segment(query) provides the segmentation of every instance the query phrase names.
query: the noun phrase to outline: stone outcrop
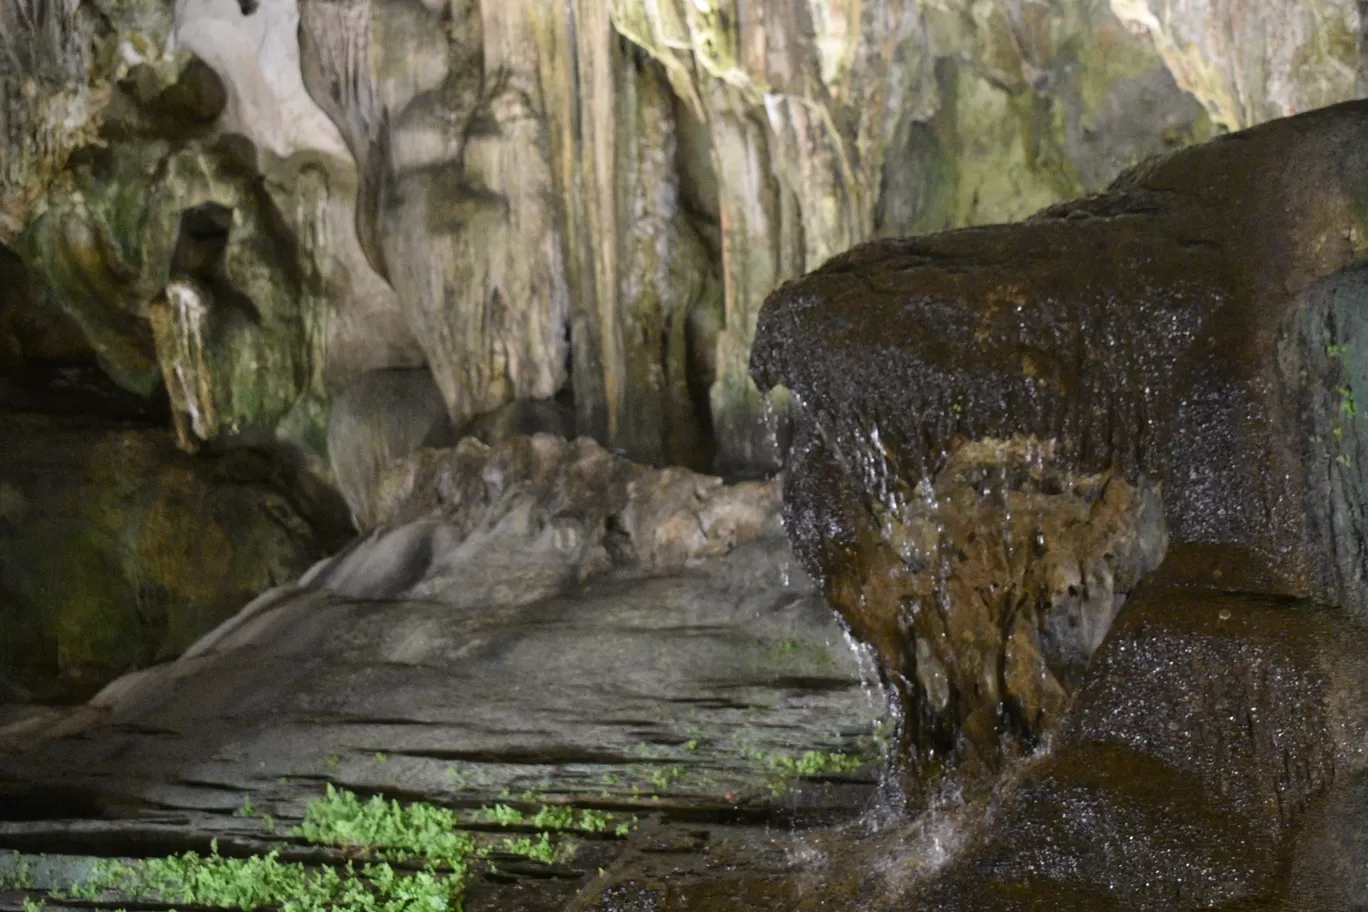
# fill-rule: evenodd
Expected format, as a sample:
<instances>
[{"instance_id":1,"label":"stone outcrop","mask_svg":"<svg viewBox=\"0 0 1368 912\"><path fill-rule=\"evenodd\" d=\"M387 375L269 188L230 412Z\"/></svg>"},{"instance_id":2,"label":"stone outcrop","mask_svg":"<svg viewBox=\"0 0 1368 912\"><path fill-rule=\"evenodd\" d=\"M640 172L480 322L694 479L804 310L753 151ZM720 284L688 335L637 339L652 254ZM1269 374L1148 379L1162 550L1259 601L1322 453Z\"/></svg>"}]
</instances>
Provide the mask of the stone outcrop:
<instances>
[{"instance_id":1,"label":"stone outcrop","mask_svg":"<svg viewBox=\"0 0 1368 912\"><path fill-rule=\"evenodd\" d=\"M828 576L828 596L839 606L861 605L863 612L845 611L854 635L871 646L894 694L913 695L903 705L903 749L916 756L918 773L927 777L946 765L985 774L998 768L999 751L1028 754L1068 709L1069 698L1130 590L1162 560L1167 542L1159 486L1143 480L1136 488L1117 472L1078 473L1052 440L1016 437L1009 441L987 439L958 445L932 477L909 489L885 465L859 460L854 466L869 493L868 514L850 516L846 528L859 534L840 574ZM808 504L799 500L790 504L789 519L802 515L806 534ZM795 460L794 472L813 471L811 461Z\"/></svg>"},{"instance_id":2,"label":"stone outcrop","mask_svg":"<svg viewBox=\"0 0 1368 912\"><path fill-rule=\"evenodd\" d=\"M301 14L306 85L346 138L360 168L359 232L371 262L396 286L457 420L494 408L511 397L547 399L567 382L574 386L578 428L642 461L709 465L713 446L723 472L777 467L786 441L786 400L761 396L744 369L760 304L771 286L870 236L1008 217L1103 183L1127 162L1208 134L1204 111L1173 84L1159 57L1106 9L1050 9L1037 21L969 17L957 6L901 9L892 4L755 10L737 19L721 4L564 4L553 12L525 3L413 12L402 22L372 4L305 0ZM1099 29L1109 52L1082 56L1077 48ZM1063 18L1063 29L1043 27L1050 17ZM529 263L524 248L543 252Z\"/></svg>"},{"instance_id":3,"label":"stone outcrop","mask_svg":"<svg viewBox=\"0 0 1368 912\"><path fill-rule=\"evenodd\" d=\"M334 398L329 417L327 447L333 476L352 513L353 521L359 530L370 530L377 522L379 484L390 465L422 448L448 446L455 442L456 435L440 392L429 372L421 368L379 370L358 376Z\"/></svg>"},{"instance_id":4,"label":"stone outcrop","mask_svg":"<svg viewBox=\"0 0 1368 912\"><path fill-rule=\"evenodd\" d=\"M550 434L512 437L491 447L467 436L452 449L421 449L391 466L375 493L375 529L333 559L312 569L299 584L358 598L415 598L462 606L527 604L566 590L598 576L678 573L761 537L779 537L779 486L771 481L731 484L681 468L650 469L609 452L587 437L570 440Z\"/></svg>"},{"instance_id":5,"label":"stone outcrop","mask_svg":"<svg viewBox=\"0 0 1368 912\"><path fill-rule=\"evenodd\" d=\"M1321 606L1278 597L1159 589L1137 593L1089 672L1075 708L1051 755L1028 767L1007 791L993 823L915 902L919 910L1010 909L1017 902L1048 894L1060 909L1200 908L1225 905L1301 910L1351 910L1361 901L1365 855L1361 836L1331 823L1338 810L1361 814L1368 644L1363 627Z\"/></svg>"},{"instance_id":6,"label":"stone outcrop","mask_svg":"<svg viewBox=\"0 0 1368 912\"><path fill-rule=\"evenodd\" d=\"M1272 0L1251 8L1235 0L1163 4L1155 0L1110 0L1111 9L1129 28L1148 36L1180 86L1203 103L1213 123L1232 131L1271 119L1302 113L1363 94L1364 81L1362 8L1349 0Z\"/></svg>"},{"instance_id":7,"label":"stone outcrop","mask_svg":"<svg viewBox=\"0 0 1368 912\"><path fill-rule=\"evenodd\" d=\"M860 669L828 607L803 575L791 572L792 555L781 537L765 537L676 576L606 579L527 606L458 605L421 600L363 600L318 589L282 592L238 615L176 662L119 679L87 706L13 719L0 707L0 877L16 873L14 849L30 857L36 888L69 887L97 854L150 855L208 850L213 839L225 854L279 852L321 870L355 860L353 851L306 847L292 832L325 785L453 809L462 833L497 851L489 861L471 859L463 908L506 912L578 908L576 895L594 890L633 855L662 863L714 863L730 843L767 843L794 824L856 821L876 790L875 764L853 769L878 753L870 738L878 709L862 688ZM526 824L503 829L478 810L499 805L519 811L608 815L606 831L549 833L558 859L547 866L496 849L502 840L530 835ZM812 753L846 759L842 773L800 773L778 763ZM0 892L6 906L44 898L41 893Z\"/></svg>"},{"instance_id":8,"label":"stone outcrop","mask_svg":"<svg viewBox=\"0 0 1368 912\"><path fill-rule=\"evenodd\" d=\"M1356 799L1362 774L1365 505L1359 456L1368 432L1357 406L1365 370L1360 333L1368 256L1368 103L1354 102L1282 120L1153 160L1125 174L1105 193L1048 209L1021 223L862 245L773 293L762 316L752 366L759 385L785 384L803 409L785 494L786 524L801 559L875 658L900 712L904 774L913 804L922 807L949 782L979 783L1052 729L1053 751L997 783L993 806L958 862L917 896L917 908L1005 908L1048 894L1063 908L1189 908L1254 902L1352 908L1337 874L1361 862L1361 848L1328 809ZM1064 631L1078 661L1069 677L1056 650ZM1037 717L1022 719L1022 684L1039 694ZM1071 496L1090 503L1087 525L1070 525ZM1062 712L1090 653L1100 646L1066 715ZM1060 591L1081 595L1077 610L1059 613ZM1106 633L1120 598L1133 589L1114 629ZM989 452L991 473L965 474ZM1296 841L1306 819L1316 847ZM1044 658L1024 675L1020 656ZM1001 555L984 573L984 551ZM1302 881L1286 881L1295 858Z\"/></svg>"},{"instance_id":9,"label":"stone outcrop","mask_svg":"<svg viewBox=\"0 0 1368 912\"><path fill-rule=\"evenodd\" d=\"M1137 590L1088 670L1072 714L1050 749L1007 773L987 803L946 798L914 819L884 821L882 827L847 827L710 842L695 852L642 849L620 862L604 880L583 891L571 910L611 912L622 909L782 909L809 912L838 908L873 912L1048 909L1079 912L1221 908L1350 912L1362 905L1366 859L1361 818L1366 808L1364 753L1368 642L1364 627L1329 608L1284 597L1143 587Z\"/></svg>"},{"instance_id":10,"label":"stone outcrop","mask_svg":"<svg viewBox=\"0 0 1368 912\"><path fill-rule=\"evenodd\" d=\"M4 49L0 56L1 125L8 144L0 201L4 213L0 241L24 263L27 323L59 314L77 330L105 373L127 391L147 399L165 382L184 418L182 440L190 449L218 436L261 433L290 441L321 461L327 398L334 386L366 367L421 365L422 358L393 301L393 293L366 265L354 235L355 170L335 130L303 91L290 3L248 20L236 4L149 4L116 2L78 6L16 0L0 9ZM218 225L197 216L217 207L223 213Z\"/></svg>"}]
</instances>

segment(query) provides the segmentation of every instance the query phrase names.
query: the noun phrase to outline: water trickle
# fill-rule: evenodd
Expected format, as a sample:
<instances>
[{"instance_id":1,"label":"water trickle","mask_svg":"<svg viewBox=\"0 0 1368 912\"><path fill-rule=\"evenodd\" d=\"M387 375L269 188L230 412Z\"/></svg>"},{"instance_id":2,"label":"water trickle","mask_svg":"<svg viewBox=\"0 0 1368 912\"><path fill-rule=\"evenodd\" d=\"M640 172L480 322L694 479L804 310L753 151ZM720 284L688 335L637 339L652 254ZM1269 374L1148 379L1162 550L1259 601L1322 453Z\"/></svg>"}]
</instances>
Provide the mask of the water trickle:
<instances>
[{"instance_id":1,"label":"water trickle","mask_svg":"<svg viewBox=\"0 0 1368 912\"><path fill-rule=\"evenodd\" d=\"M880 432L870 428L867 452L849 452L850 464L860 467L865 549L875 558L862 564L858 576L828 582L855 638L870 644L886 694L891 698L898 733L894 764L912 782L960 768L989 773L1005 758L1030 753L1053 724L1129 589L1161 559L1164 549L1162 514L1156 487L1142 479L1134 486L1115 472L1079 473L1053 442L1024 436L960 444L934 476L908 480L891 467Z\"/></svg>"},{"instance_id":2,"label":"water trickle","mask_svg":"<svg viewBox=\"0 0 1368 912\"><path fill-rule=\"evenodd\" d=\"M151 314L154 328L160 338L170 342L165 363L168 392L177 412L188 417L188 434L183 433L182 446L193 445L190 435L199 440L207 440L215 434L217 418L213 395L212 380L206 358L205 335L210 311L205 291L191 280L172 280L165 289L165 308L153 307Z\"/></svg>"}]
</instances>

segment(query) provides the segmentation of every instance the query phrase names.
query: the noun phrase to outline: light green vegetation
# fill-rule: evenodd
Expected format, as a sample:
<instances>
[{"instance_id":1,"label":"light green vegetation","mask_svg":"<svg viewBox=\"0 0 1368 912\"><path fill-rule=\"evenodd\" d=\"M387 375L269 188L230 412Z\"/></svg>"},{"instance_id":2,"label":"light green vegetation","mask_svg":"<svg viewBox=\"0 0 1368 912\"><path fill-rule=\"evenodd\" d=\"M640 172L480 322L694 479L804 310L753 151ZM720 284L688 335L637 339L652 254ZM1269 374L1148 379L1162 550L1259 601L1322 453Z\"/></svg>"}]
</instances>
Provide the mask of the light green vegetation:
<instances>
[{"instance_id":1,"label":"light green vegetation","mask_svg":"<svg viewBox=\"0 0 1368 912\"><path fill-rule=\"evenodd\" d=\"M0 874L0 891L27 890L34 888L34 877L31 863L25 858L17 858L17 865L14 871Z\"/></svg>"},{"instance_id":2,"label":"light green vegetation","mask_svg":"<svg viewBox=\"0 0 1368 912\"><path fill-rule=\"evenodd\" d=\"M683 767L676 765L671 765L650 772L647 779L658 791L664 791L668 789L676 782L684 778L685 774Z\"/></svg>"},{"instance_id":3,"label":"light green vegetation","mask_svg":"<svg viewBox=\"0 0 1368 912\"><path fill-rule=\"evenodd\" d=\"M215 841L207 857L191 852L171 857L128 862L98 861L92 875L70 890L51 894L58 900L105 901L111 896L143 901L246 909L273 908L286 912L379 912L460 910L470 864L497 855L514 855L547 865L572 859L576 848L571 841L552 837L552 832L608 833L624 838L635 825L635 818L618 822L603 812L545 805L530 815L503 804L477 810L475 820L507 826L528 826L540 832L507 838L482 847L452 810L421 802L405 804L376 795L365 801L352 792L328 784L325 795L311 802L292 836L312 844L342 849L349 860L344 866L313 866L281 860L277 851L240 859L221 856ZM35 884L29 861L18 857L16 868L0 878L0 889L31 890ZM249 798L237 816L256 815ZM40 900L25 899L25 910L42 908ZM268 832L275 833L274 819L261 815Z\"/></svg>"},{"instance_id":4,"label":"light green vegetation","mask_svg":"<svg viewBox=\"0 0 1368 912\"><path fill-rule=\"evenodd\" d=\"M247 909L275 907L285 912L399 912L403 910L460 910L465 868L444 872L431 868L412 873L400 873L384 861L357 866L350 862L343 868L310 868L300 863L282 862L275 851L263 856L228 859L215 853L202 857L192 852L168 858L144 860L130 864L107 862L100 865L92 879L68 896L53 894L57 897L94 901L107 892L161 902Z\"/></svg>"},{"instance_id":5,"label":"light green vegetation","mask_svg":"<svg viewBox=\"0 0 1368 912\"><path fill-rule=\"evenodd\" d=\"M837 667L838 663L829 650L822 645L795 639L789 639L764 647L763 654L771 662L798 661L810 663L818 667L831 669Z\"/></svg>"},{"instance_id":6,"label":"light green vegetation","mask_svg":"<svg viewBox=\"0 0 1368 912\"><path fill-rule=\"evenodd\" d=\"M547 865L554 864L564 856L566 847L558 847L552 844L548 833L542 833L538 838L526 837L507 838L494 847L491 851L521 856Z\"/></svg>"},{"instance_id":7,"label":"light green vegetation","mask_svg":"<svg viewBox=\"0 0 1368 912\"><path fill-rule=\"evenodd\" d=\"M835 775L854 772L863 768L871 762L869 758L838 752L810 751L799 754L790 754L751 752L748 757L768 768L767 782L773 794L777 796L787 791L795 780L802 777L814 777Z\"/></svg>"},{"instance_id":8,"label":"light green vegetation","mask_svg":"<svg viewBox=\"0 0 1368 912\"><path fill-rule=\"evenodd\" d=\"M505 826L528 826L538 830L559 831L574 830L591 833L600 833L608 830L613 820L608 814L593 810L579 810L566 806L543 805L535 814L528 815L508 805L500 804L482 809L475 816L476 822L490 822Z\"/></svg>"},{"instance_id":9,"label":"light green vegetation","mask_svg":"<svg viewBox=\"0 0 1368 912\"><path fill-rule=\"evenodd\" d=\"M786 755L771 755L763 757L772 770L786 776L816 776L838 774L857 771L867 764L867 760L838 752L833 753L814 751L808 751L798 756Z\"/></svg>"},{"instance_id":10,"label":"light green vegetation","mask_svg":"<svg viewBox=\"0 0 1368 912\"><path fill-rule=\"evenodd\" d=\"M363 803L354 793L327 784L325 796L310 803L302 823L294 832L309 842L371 852L387 860L406 861L417 858L459 866L476 850L475 839L469 834L458 830L459 820L453 811L426 803L401 804L377 795Z\"/></svg>"}]
</instances>

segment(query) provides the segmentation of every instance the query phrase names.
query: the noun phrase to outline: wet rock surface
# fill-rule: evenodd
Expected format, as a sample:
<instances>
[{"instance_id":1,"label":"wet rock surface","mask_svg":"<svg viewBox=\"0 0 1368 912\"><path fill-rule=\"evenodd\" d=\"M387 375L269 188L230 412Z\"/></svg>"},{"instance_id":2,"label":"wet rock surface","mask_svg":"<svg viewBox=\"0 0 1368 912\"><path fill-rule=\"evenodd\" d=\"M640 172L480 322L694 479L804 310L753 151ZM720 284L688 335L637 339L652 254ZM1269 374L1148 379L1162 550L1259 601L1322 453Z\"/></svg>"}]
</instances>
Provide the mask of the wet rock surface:
<instances>
[{"instance_id":1,"label":"wet rock surface","mask_svg":"<svg viewBox=\"0 0 1368 912\"><path fill-rule=\"evenodd\" d=\"M1103 194L1049 209L1023 223L861 246L774 293L762 315L752 367L760 386L784 384L802 405L803 419L786 483L786 521L797 552L859 638L871 644L901 709L901 744L913 806L931 807L947 782L994 786L975 836L943 874L899 893L910 907L931 909L1102 908L1358 908L1354 871L1364 833L1343 808L1361 806L1364 662L1360 443L1368 434L1356 407L1365 364L1358 350L1368 177L1368 105L1354 103L1267 125L1140 165ZM1000 544L1007 561L1051 563L1056 548L1078 568L1106 568L1117 602L1139 583L1071 699L1045 755L993 782L981 775L1014 751L1011 648L984 664L988 682L954 682L943 656L970 668L1025 609L1048 609L1058 586L993 602L971 586L976 556L946 521L925 530L925 540L948 550L938 585L962 626L926 624L927 606L941 607L919 590L916 524L901 519L920 494ZM1045 497L1028 505L999 457L996 478L957 504L941 480L970 454L1009 439L1040 451L1037 485L1057 491L1101 484L1143 504L1090 559L1088 536L1063 534ZM945 730L927 726L949 694L972 702ZM1011 497L1030 513L1024 544ZM876 892L869 908L901 907ZM925 762L936 750L954 774Z\"/></svg>"},{"instance_id":2,"label":"wet rock surface","mask_svg":"<svg viewBox=\"0 0 1368 912\"><path fill-rule=\"evenodd\" d=\"M1161 485L1169 542L1202 547L1200 560L1168 560L1161 572L1201 584L1311 595L1362 612L1362 591L1333 556L1357 546L1361 510L1326 503L1324 477L1355 470L1350 451L1367 432L1352 404L1306 408L1315 389L1349 390L1340 365L1300 341L1328 307L1365 248L1360 201L1368 184L1368 161L1360 151L1368 129L1368 105L1353 103L1270 124L1152 161L1123 176L1107 193L1050 209L1021 224L862 245L773 294L762 321L752 367L762 385L785 384L800 398L808 420L786 488L790 524L801 556L854 626L873 629L894 623L903 607L891 598L858 600L871 575L849 554L875 559L860 535L865 518L912 494L920 479L938 471L962 441L1019 434L1053 442L1061 466L1087 473L1114 467L1132 483L1148 477ZM1352 479L1330 483L1358 504L1362 491Z\"/></svg>"},{"instance_id":3,"label":"wet rock surface","mask_svg":"<svg viewBox=\"0 0 1368 912\"><path fill-rule=\"evenodd\" d=\"M294 757L317 721L288 700L354 699L367 746L414 734L404 710L437 696L469 713L444 739L494 731L465 699L508 708L523 677L554 697L545 705L597 733L564 697L599 671L561 663L544 635L577 611L639 598L678 625L631 620L579 627L563 641L610 667L601 690L637 712L646 680L677 686L661 646L713 683L745 676L697 657L680 632L755 631L721 609L790 590L770 485L734 488L686 471L648 472L582 443L507 442L511 431L575 429L641 461L750 475L781 464L791 432L788 389L767 396L748 371L761 302L774 285L863 240L1017 218L1064 197L1097 190L1140 157L1360 93L1363 9L1352 0L983 3L472 0L430 7L358 0L0 1L0 406L83 418L0 441L0 470L42 475L39 493L0 474L0 579L7 650L24 661L62 649L48 694L171 654L258 588L295 575L323 537L287 481L233 442L289 441L320 472L332 462L367 535L299 583L271 592L175 668L127 681L85 711L4 708L10 739L42 761L14 760L15 843L137 851L198 845L223 828L272 835L223 809L231 749L200 782L193 738L239 743L280 710ZM933 786L923 819L789 836L726 792L654 824L615 861L608 843L587 848L579 868L481 881L473 896L509 908L577 908L880 907L907 901L978 825L980 838L927 902L1142 907L1295 902L1336 909L1362 880L1363 777L1348 758L1355 715L1322 660L1274 617L1285 644L1156 621L1134 668L1106 651L1104 679L1081 674L1129 592L1164 554L1155 585L1319 598L1365 614L1362 402L1368 389L1362 334L1363 132L1344 108L1143 166L1103 196L1059 207L1023 225L857 249L802 282L779 328L761 325L758 356L812 414L795 447L788 518L804 558L875 653L903 711L899 752L924 776L946 763L990 783L1004 758L1047 744L1077 685L1081 718L999 803L949 812ZM381 367L435 376L402 416L371 404L327 442L328 412L345 426L348 380ZM182 449L212 451L192 464L109 420L174 423ZM500 632L489 650L429 629L479 610ZM495 446L420 451L443 413ZM854 810L834 784L783 821L828 822ZM829 692L813 661L772 682L775 693ZM1258 602L1251 616L1315 613L1308 604ZM1263 683L1221 670L1245 662L1279 669ZM400 670L486 675L479 687ZM99 483L46 482L99 464ZM526 694L510 710L552 728ZM814 728L779 713L776 732ZM370 703L392 685L406 705ZM405 794L398 776L368 786ZM377 465L408 456L389 480ZM276 796L297 814L302 792Z\"/></svg>"},{"instance_id":4,"label":"wet rock surface","mask_svg":"<svg viewBox=\"0 0 1368 912\"><path fill-rule=\"evenodd\" d=\"M1079 474L1070 470L1051 442L1018 437L1008 441L988 439L959 446L935 475L904 495L897 477L876 475L881 466L865 465L880 494L869 513L846 514L858 538L848 557L859 569L828 580L828 595L839 605L861 607L845 614L854 636L872 647L892 691L907 714L902 720L902 746L916 775L934 781L939 771L956 767L972 776L997 772L1002 758L1029 753L1060 720L1092 654L1102 642L1127 594L1163 557L1166 537L1158 489L1147 481L1134 488L1116 473Z\"/></svg>"},{"instance_id":5,"label":"wet rock surface","mask_svg":"<svg viewBox=\"0 0 1368 912\"><path fill-rule=\"evenodd\" d=\"M1051 755L1029 766L1008 789L984 835L919 901L925 909L1016 909L1044 895L1061 897L1056 908L1156 909L1161 908L1356 909L1363 901L1353 876L1339 882L1331 872L1362 861L1362 826L1330 828L1314 822L1332 808L1360 807L1365 717L1360 703L1368 680L1368 631L1331 609L1283 597L1205 593L1159 588L1136 593L1088 674L1076 707ZM1308 863L1304 856L1311 844L1319 858ZM1293 857L1302 856L1300 873L1292 873Z\"/></svg>"}]
</instances>

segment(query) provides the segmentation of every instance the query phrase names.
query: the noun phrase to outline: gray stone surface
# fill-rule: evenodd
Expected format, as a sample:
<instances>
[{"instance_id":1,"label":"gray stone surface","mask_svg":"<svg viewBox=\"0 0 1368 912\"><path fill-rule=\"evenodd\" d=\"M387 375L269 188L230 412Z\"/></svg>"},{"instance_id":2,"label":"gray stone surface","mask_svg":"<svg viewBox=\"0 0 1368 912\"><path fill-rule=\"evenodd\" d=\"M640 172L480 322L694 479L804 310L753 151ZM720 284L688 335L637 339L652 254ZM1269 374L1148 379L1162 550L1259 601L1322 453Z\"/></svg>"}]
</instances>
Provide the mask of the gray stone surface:
<instances>
[{"instance_id":1,"label":"gray stone surface","mask_svg":"<svg viewBox=\"0 0 1368 912\"><path fill-rule=\"evenodd\" d=\"M425 446L446 446L455 442L454 429L440 391L427 368L395 369L369 371L353 379L333 400L327 427L328 458L338 487L352 511L353 520L359 530L370 530L377 521L377 489L387 466Z\"/></svg>"},{"instance_id":2,"label":"gray stone surface","mask_svg":"<svg viewBox=\"0 0 1368 912\"><path fill-rule=\"evenodd\" d=\"M213 835L235 850L301 849L284 835L326 783L468 809L505 800L522 805L563 802L639 815L644 825L631 840L678 839L688 830L782 825L795 815L817 823L854 817L870 802L877 767L805 785L777 778L772 759L817 750L875 756L871 740L882 700L863 687L856 661L830 611L800 575L782 539L752 542L697 569L667 577L605 580L526 606L356 599L321 590L282 589L262 599L178 661L119 680L83 710L17 720L0 733L0 848L32 853L141 855L204 847ZM524 878L477 878L469 908L560 908L570 896L534 891L537 900L517 906ZM611 841L589 845L556 882L573 892L596 879L625 846ZM267 833L260 817L233 817L249 796L256 810L279 821L277 835Z\"/></svg>"}]
</instances>

